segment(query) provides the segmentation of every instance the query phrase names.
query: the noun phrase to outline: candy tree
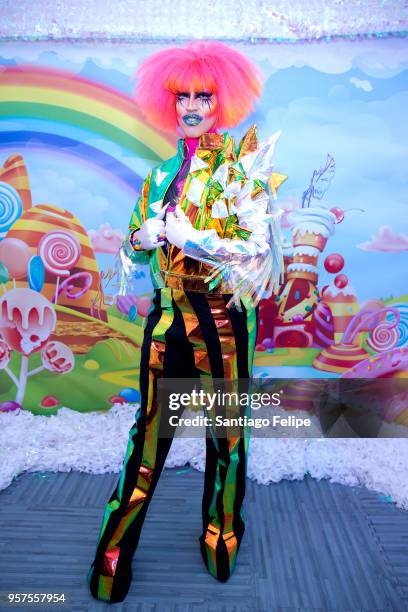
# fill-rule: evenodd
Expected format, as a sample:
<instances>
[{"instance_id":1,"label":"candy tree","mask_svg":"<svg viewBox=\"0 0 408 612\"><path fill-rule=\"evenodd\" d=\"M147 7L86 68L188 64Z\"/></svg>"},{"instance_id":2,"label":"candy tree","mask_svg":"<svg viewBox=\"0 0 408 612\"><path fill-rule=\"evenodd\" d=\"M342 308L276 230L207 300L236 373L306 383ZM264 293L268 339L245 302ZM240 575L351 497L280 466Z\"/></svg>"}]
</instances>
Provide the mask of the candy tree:
<instances>
[{"instance_id":1,"label":"candy tree","mask_svg":"<svg viewBox=\"0 0 408 612\"><path fill-rule=\"evenodd\" d=\"M36 291L26 288L16 288L7 292L0 300L0 368L4 369L17 388L16 402L21 403L24 397L27 379L42 370L47 369L57 373L65 373L73 369L74 363L74 356L69 347L59 342L48 341L49 337L56 326L56 315L52 304L42 295ZM21 354L20 372L18 378L8 367L11 349ZM41 350L42 366L33 370L29 371L29 359L30 355Z\"/></svg>"}]
</instances>

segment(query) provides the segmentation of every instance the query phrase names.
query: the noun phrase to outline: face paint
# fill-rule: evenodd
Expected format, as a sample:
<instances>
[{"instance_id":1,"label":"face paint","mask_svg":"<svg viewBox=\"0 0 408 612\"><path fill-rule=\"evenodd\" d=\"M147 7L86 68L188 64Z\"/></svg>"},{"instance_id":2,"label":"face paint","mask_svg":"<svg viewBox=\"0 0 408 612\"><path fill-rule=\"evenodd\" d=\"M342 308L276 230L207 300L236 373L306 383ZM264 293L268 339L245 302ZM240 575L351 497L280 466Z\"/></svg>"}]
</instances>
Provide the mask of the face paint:
<instances>
[{"instance_id":1,"label":"face paint","mask_svg":"<svg viewBox=\"0 0 408 612\"><path fill-rule=\"evenodd\" d=\"M217 104L217 98L216 94L204 91L198 92L191 91L189 92L179 92L176 96L176 110L178 123L186 137L198 137L212 129L216 122L217 116L216 112Z\"/></svg>"}]
</instances>

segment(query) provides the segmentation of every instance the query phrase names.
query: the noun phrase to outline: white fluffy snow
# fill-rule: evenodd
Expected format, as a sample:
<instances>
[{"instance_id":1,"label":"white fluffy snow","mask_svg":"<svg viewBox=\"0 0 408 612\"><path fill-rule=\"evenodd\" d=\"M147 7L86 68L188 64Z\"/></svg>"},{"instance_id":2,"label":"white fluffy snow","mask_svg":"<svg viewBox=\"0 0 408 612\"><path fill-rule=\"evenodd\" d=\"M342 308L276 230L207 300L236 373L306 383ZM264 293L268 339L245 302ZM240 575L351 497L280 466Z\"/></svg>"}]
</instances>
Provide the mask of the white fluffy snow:
<instances>
[{"instance_id":1,"label":"white fluffy snow","mask_svg":"<svg viewBox=\"0 0 408 612\"><path fill-rule=\"evenodd\" d=\"M105 413L95 412L83 414L68 408L61 408L56 416L39 416L23 410L18 414L0 412L0 490L6 488L16 476L24 472L51 471L80 471L97 474L120 471L127 443L129 430L134 423L137 406L116 405ZM249 448L248 477L263 485L278 482L283 479L302 479L307 472L316 479L327 478L333 482L349 485L362 485L381 494L388 496L401 508L408 509L408 439L358 439L354 438L332 439L274 439L252 437ZM205 448L204 439L178 439L174 441L166 462L167 467L189 465L204 472L205 460Z\"/></svg>"}]
</instances>

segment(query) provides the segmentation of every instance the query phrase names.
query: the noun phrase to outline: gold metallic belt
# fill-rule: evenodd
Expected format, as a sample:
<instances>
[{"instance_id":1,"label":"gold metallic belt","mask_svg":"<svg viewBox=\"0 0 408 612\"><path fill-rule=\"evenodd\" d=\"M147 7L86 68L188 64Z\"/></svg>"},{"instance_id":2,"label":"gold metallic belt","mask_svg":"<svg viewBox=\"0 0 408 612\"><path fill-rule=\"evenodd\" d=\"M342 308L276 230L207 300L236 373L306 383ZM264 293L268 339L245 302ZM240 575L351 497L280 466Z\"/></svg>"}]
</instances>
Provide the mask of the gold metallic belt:
<instances>
[{"instance_id":1,"label":"gold metallic belt","mask_svg":"<svg viewBox=\"0 0 408 612\"><path fill-rule=\"evenodd\" d=\"M192 291L206 293L208 293L213 295L232 294L231 288L227 286L227 284L222 281L213 289L209 291L209 283L204 282L204 277L184 275L161 271L162 276L166 287L186 291Z\"/></svg>"}]
</instances>

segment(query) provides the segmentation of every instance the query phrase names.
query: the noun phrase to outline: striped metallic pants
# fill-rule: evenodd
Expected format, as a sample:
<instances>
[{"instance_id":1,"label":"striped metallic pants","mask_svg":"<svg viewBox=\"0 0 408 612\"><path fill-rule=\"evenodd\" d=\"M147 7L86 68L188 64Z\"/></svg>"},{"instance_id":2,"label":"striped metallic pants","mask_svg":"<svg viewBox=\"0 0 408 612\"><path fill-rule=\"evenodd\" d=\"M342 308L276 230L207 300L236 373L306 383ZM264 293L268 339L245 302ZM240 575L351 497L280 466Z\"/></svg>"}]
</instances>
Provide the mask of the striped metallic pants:
<instances>
[{"instance_id":1,"label":"striped metallic pants","mask_svg":"<svg viewBox=\"0 0 408 612\"><path fill-rule=\"evenodd\" d=\"M141 406L130 432L122 472L117 485L106 506L98 541L95 559L88 573L88 583L94 597L109 602L122 601L126 595L132 579L131 560L138 543L144 519L172 441L171 437L158 437L159 424L165 410L157 404L157 381L160 376L171 378L199 378L203 376L236 380L251 377L257 327L257 309L242 301L242 313L235 308L227 309L226 304L230 296L215 295L167 288L157 290L146 323L141 351L140 370ZM206 436L206 463L202 504L203 531L199 539L201 552L208 571L224 583L233 571L237 554L245 528L242 515L242 503L244 498L249 432L245 429L244 435L221 438Z\"/></svg>"}]
</instances>

